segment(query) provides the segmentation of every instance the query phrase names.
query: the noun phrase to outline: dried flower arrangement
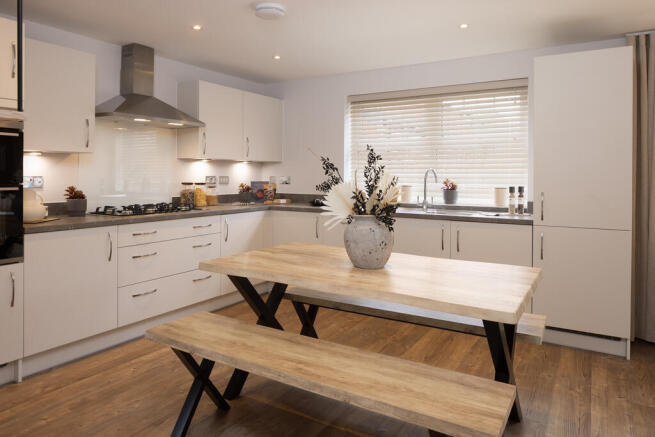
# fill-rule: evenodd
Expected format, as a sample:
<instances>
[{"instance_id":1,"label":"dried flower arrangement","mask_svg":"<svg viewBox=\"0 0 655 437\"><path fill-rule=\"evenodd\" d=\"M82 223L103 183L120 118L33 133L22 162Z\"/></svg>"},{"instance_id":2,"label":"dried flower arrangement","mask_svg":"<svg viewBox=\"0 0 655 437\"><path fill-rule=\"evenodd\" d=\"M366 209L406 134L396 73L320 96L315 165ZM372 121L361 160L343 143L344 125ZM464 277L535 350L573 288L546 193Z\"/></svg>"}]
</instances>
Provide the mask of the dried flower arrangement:
<instances>
[{"instance_id":1,"label":"dried flower arrangement","mask_svg":"<svg viewBox=\"0 0 655 437\"><path fill-rule=\"evenodd\" d=\"M457 184L456 184L452 181L450 179L446 178L443 182L443 186L442 189L445 190L451 191L452 190L456 190L457 188Z\"/></svg>"},{"instance_id":2,"label":"dried flower arrangement","mask_svg":"<svg viewBox=\"0 0 655 437\"><path fill-rule=\"evenodd\" d=\"M398 178L384 173L385 166L381 164L382 156L376 153L371 146L367 146L368 156L366 165L364 169L364 189L359 188L356 173L354 182L348 182L344 181L335 165L327 157L320 157L323 170L328 179L315 187L318 191L326 193L324 210L323 215L332 216L324 225L330 229L344 220L351 224L354 215L374 215L376 219L385 225L389 231L393 231L395 220L392 216L397 210L399 193Z\"/></svg>"},{"instance_id":3,"label":"dried flower arrangement","mask_svg":"<svg viewBox=\"0 0 655 437\"><path fill-rule=\"evenodd\" d=\"M75 186L70 186L66 188L65 193L65 198L68 199L85 199L86 197L82 190L77 190Z\"/></svg>"}]
</instances>

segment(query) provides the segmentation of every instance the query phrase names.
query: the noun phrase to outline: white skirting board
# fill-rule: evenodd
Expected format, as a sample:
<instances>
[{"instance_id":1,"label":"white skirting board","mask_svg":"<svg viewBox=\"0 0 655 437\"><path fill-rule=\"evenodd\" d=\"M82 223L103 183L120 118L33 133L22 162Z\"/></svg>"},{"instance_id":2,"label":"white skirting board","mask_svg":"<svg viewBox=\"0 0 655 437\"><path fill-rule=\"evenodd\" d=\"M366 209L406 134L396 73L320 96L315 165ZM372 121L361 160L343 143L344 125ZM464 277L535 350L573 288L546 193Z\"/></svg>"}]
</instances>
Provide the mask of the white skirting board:
<instances>
[{"instance_id":1,"label":"white skirting board","mask_svg":"<svg viewBox=\"0 0 655 437\"><path fill-rule=\"evenodd\" d=\"M582 349L614 355L621 356L630 359L630 343L629 339L619 339L615 340L591 335L581 334L550 329L546 329L543 341L548 343Z\"/></svg>"},{"instance_id":2,"label":"white skirting board","mask_svg":"<svg viewBox=\"0 0 655 437\"><path fill-rule=\"evenodd\" d=\"M238 293L234 292L224 296L187 307L133 324L110 331L66 345L28 357L23 358L21 376L26 377L75 360L143 336L147 329L199 311L214 311L234 304L244 299ZM20 380L19 375L19 368L21 363L17 361L8 364L0 369L0 385ZM264 287L256 286L261 291Z\"/></svg>"}]
</instances>

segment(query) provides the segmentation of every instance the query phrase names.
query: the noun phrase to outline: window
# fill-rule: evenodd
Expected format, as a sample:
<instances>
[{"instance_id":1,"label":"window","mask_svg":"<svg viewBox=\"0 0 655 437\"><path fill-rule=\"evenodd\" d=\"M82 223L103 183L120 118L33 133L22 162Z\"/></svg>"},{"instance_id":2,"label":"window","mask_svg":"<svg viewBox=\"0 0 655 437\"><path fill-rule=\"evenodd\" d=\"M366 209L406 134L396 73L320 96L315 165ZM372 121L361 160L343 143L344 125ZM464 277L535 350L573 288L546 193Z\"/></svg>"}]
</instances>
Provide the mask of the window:
<instances>
[{"instance_id":1,"label":"window","mask_svg":"<svg viewBox=\"0 0 655 437\"><path fill-rule=\"evenodd\" d=\"M440 184L434 184L433 176L429 175L428 198L433 195L436 202L442 203L441 181L447 177L459 185L459 203L481 205L493 203L493 187L498 186L525 186L528 193L528 93L526 80L507 81L395 93L388 93L349 97L348 132L350 150L347 174L353 179L356 169L360 176L366 160L366 145L370 144L383 156L387 172L399 177L399 184L412 185L412 202L418 194L423 198L423 179L426 168L436 168Z\"/></svg>"}]
</instances>

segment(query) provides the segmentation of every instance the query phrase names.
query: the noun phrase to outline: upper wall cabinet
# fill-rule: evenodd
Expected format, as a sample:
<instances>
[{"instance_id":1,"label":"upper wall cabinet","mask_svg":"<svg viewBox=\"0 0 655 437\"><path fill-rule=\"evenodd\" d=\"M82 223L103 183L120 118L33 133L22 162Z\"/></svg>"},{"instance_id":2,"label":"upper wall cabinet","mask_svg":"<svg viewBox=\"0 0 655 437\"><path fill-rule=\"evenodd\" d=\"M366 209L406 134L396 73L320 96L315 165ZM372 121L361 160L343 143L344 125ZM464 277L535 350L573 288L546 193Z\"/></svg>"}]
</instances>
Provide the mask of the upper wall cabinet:
<instances>
[{"instance_id":1,"label":"upper wall cabinet","mask_svg":"<svg viewBox=\"0 0 655 437\"><path fill-rule=\"evenodd\" d=\"M282 101L278 99L248 92L244 92L243 116L245 151L245 159L253 161L281 161L283 149L283 108Z\"/></svg>"},{"instance_id":2,"label":"upper wall cabinet","mask_svg":"<svg viewBox=\"0 0 655 437\"><path fill-rule=\"evenodd\" d=\"M34 40L27 38L25 46L25 98L24 149L51 152L92 152L94 147L95 109L95 55L80 51Z\"/></svg>"},{"instance_id":3,"label":"upper wall cabinet","mask_svg":"<svg viewBox=\"0 0 655 437\"><path fill-rule=\"evenodd\" d=\"M534 197L535 225L630 230L632 225L632 197L633 55L631 46L539 57L535 58L533 86L534 172Z\"/></svg>"},{"instance_id":4,"label":"upper wall cabinet","mask_svg":"<svg viewBox=\"0 0 655 437\"><path fill-rule=\"evenodd\" d=\"M178 88L178 103L179 109L197 118L207 125L203 128L178 129L178 158L194 159L243 160L243 145L242 141L243 129L243 100L242 91L202 81L194 81L180 84Z\"/></svg>"},{"instance_id":5,"label":"upper wall cabinet","mask_svg":"<svg viewBox=\"0 0 655 437\"><path fill-rule=\"evenodd\" d=\"M178 158L187 159L205 159L243 161L282 161L282 136L283 122L282 100L251 93L203 81L193 81L180 84L178 88L178 108L206 123L205 128L178 129Z\"/></svg>"},{"instance_id":6,"label":"upper wall cabinet","mask_svg":"<svg viewBox=\"0 0 655 437\"><path fill-rule=\"evenodd\" d=\"M17 78L18 74L17 57L17 36L16 21L9 19L0 17L0 107L4 108L13 109L17 109Z\"/></svg>"}]
</instances>

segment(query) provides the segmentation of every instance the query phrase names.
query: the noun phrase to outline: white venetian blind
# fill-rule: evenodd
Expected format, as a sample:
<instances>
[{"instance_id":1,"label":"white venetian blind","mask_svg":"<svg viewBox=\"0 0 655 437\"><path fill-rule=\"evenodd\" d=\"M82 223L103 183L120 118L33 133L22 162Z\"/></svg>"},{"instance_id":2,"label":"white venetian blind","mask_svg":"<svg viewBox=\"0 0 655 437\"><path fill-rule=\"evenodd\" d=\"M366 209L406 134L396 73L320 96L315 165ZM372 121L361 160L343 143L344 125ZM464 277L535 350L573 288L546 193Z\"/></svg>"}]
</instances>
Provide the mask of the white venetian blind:
<instances>
[{"instance_id":1,"label":"white venetian blind","mask_svg":"<svg viewBox=\"0 0 655 437\"><path fill-rule=\"evenodd\" d=\"M399 177L399 183L412 185L412 201L423 194L423 179L426 168L436 168L440 182L447 177L459 185L459 203L482 205L492 203L494 186L526 186L528 181L528 86L499 87L492 89L479 89L460 92L432 93L371 100L351 100L349 107L350 160L349 173L352 178L358 170L358 177L363 178L362 169L366 162L366 146L371 145L382 156L388 172ZM428 198L433 195L436 202L442 203L441 186L429 175Z\"/></svg>"}]
</instances>

